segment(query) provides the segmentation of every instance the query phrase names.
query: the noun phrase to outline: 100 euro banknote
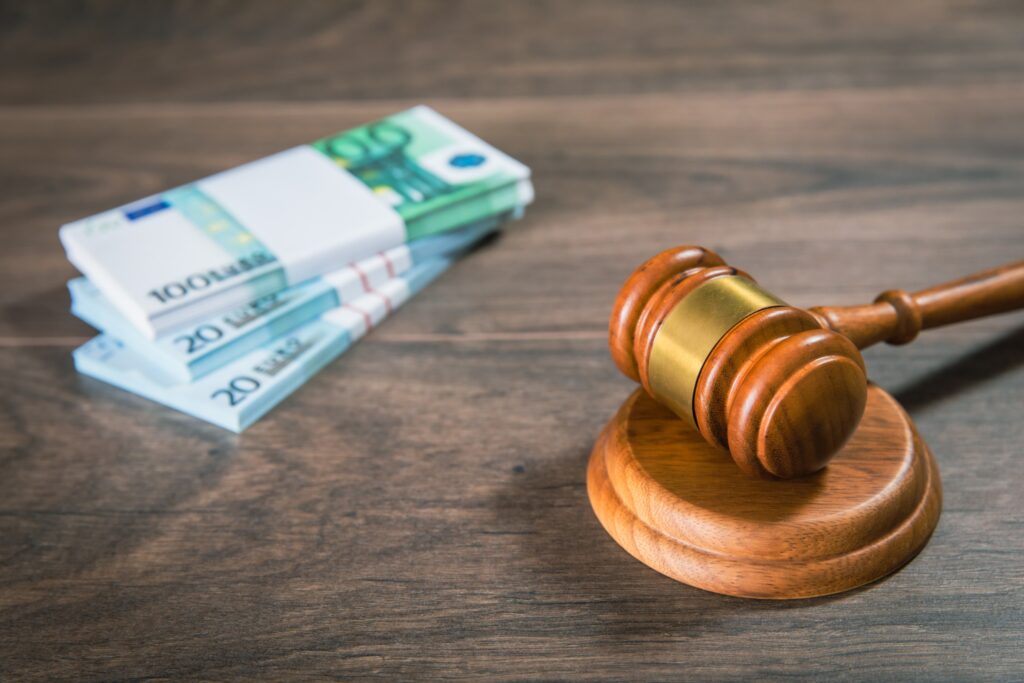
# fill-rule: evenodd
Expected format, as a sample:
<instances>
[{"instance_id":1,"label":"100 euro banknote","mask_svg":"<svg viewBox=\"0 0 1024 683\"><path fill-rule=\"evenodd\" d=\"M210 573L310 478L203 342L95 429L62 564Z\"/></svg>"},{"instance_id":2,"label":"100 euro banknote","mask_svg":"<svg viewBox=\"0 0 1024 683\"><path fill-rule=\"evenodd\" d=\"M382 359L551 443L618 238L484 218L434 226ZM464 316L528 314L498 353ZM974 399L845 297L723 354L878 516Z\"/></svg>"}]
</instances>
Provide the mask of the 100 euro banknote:
<instances>
[{"instance_id":1,"label":"100 euro banknote","mask_svg":"<svg viewBox=\"0 0 1024 683\"><path fill-rule=\"evenodd\" d=\"M454 228L527 205L534 197L528 168L427 107L421 106L346 132L285 151L62 227L59 235L71 261L138 332L151 339L256 298L276 292L419 237Z\"/></svg>"}]
</instances>

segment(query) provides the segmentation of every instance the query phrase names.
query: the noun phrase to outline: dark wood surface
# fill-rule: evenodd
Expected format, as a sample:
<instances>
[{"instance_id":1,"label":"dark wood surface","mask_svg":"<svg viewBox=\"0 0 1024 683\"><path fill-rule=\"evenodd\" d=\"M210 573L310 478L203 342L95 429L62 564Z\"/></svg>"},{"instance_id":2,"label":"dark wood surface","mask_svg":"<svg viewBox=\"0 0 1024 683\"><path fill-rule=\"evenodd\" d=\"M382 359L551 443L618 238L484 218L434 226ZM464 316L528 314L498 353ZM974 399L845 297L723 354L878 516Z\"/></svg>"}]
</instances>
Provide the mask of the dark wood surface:
<instances>
[{"instance_id":1,"label":"dark wood surface","mask_svg":"<svg viewBox=\"0 0 1024 683\"><path fill-rule=\"evenodd\" d=\"M465 3L55 3L0 3L0 678L7 680L334 678L595 679L1020 680L1024 675L1024 420L1024 317L1017 313L929 331L911 346L867 351L868 375L902 401L937 456L944 482L944 511L932 541L915 561L888 580L840 597L783 603L730 599L677 584L634 561L605 534L587 504L584 467L599 429L634 388L609 360L605 325L616 290L635 266L664 247L687 242L707 245L794 305L861 303L888 286L915 290L1024 255L1024 6L1016 2L592 3L555 2ZM69 354L91 331L68 314L64 282L73 275L56 238L61 223L419 102L433 105L533 167L538 196L525 221L464 262L240 438L74 374Z\"/></svg>"}]
</instances>

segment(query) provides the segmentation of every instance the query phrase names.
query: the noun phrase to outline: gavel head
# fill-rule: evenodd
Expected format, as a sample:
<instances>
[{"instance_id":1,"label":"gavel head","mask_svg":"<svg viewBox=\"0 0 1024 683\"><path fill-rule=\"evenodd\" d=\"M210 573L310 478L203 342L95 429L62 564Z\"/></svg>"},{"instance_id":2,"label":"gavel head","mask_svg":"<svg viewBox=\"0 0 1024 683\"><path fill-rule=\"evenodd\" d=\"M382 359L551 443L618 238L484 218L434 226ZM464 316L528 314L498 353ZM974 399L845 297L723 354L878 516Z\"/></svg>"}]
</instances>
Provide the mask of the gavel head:
<instances>
[{"instance_id":1,"label":"gavel head","mask_svg":"<svg viewBox=\"0 0 1024 683\"><path fill-rule=\"evenodd\" d=\"M759 287L746 273L727 265L717 254L699 247L685 246L664 251L640 266L625 283L615 303L610 323L610 349L621 372L638 382L654 397L694 425L709 443L727 449L742 470L755 476L789 478L821 470L853 433L864 411L867 384L863 359L854 344L809 312L789 306Z\"/></svg>"}]
</instances>

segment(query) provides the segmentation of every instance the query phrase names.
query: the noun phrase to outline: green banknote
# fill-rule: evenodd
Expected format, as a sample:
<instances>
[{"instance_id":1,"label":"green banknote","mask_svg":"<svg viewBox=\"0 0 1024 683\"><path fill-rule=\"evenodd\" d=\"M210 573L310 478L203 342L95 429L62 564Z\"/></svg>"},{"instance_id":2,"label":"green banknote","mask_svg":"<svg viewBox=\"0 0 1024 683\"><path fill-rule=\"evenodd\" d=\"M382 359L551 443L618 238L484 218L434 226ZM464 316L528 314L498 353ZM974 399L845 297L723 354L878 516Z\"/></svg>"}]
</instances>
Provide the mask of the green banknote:
<instances>
[{"instance_id":1,"label":"green banknote","mask_svg":"<svg viewBox=\"0 0 1024 683\"><path fill-rule=\"evenodd\" d=\"M529 169L427 107L420 106L317 141L311 145L358 179L395 209L405 222L408 240L443 231L530 204L533 186L529 183Z\"/></svg>"}]
</instances>

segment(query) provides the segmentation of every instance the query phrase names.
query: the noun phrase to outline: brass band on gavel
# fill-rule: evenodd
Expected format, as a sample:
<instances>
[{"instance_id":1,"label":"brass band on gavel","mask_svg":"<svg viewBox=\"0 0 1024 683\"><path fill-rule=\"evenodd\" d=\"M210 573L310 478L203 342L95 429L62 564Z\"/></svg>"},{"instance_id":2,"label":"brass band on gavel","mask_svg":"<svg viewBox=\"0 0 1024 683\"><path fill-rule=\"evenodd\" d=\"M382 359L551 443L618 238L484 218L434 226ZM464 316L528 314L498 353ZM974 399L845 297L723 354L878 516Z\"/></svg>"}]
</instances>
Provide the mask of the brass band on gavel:
<instances>
[{"instance_id":1,"label":"brass band on gavel","mask_svg":"<svg viewBox=\"0 0 1024 683\"><path fill-rule=\"evenodd\" d=\"M787 304L761 288L749 279L736 274L712 279L700 285L679 301L666 317L656 335L652 345L648 365L648 382L653 395L679 415L686 417L696 424L693 408L694 392L700 372L713 349L733 326L757 311Z\"/></svg>"}]
</instances>

